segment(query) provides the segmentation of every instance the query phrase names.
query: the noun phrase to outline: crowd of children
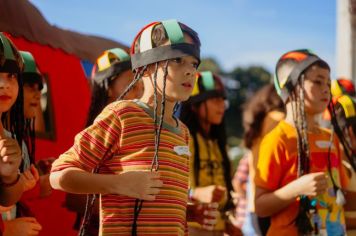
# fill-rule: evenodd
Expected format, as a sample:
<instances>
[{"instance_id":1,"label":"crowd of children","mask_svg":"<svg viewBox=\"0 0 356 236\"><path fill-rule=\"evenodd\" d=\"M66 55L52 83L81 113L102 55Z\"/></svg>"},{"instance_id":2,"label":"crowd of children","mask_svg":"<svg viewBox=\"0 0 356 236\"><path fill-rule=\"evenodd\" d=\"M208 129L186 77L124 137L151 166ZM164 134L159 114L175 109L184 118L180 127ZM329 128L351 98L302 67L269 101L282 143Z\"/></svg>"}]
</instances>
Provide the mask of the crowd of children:
<instances>
[{"instance_id":1,"label":"crowd of children","mask_svg":"<svg viewBox=\"0 0 356 236\"><path fill-rule=\"evenodd\" d=\"M0 235L40 235L42 226L25 202L26 198L39 193L32 190L39 184L41 197L51 194L52 188L67 192L65 207L77 214L77 221L72 223L79 235L308 235L356 235L356 205L353 200L356 195L356 115L355 88L349 80L341 79L331 81L329 64L310 50L294 50L283 54L277 62L274 81L255 93L243 107L244 146L248 150L241 159L236 170L232 168L228 154L227 137L224 117L227 106L227 96L223 81L218 75L208 71L199 71L201 43L197 33L186 25L174 19L147 24L135 37L129 53L119 48L108 49L99 56L93 68L91 78L92 97L85 128L76 136L72 146L53 162L50 173L43 173L37 164L35 139L36 119L43 119L40 107L40 99L43 86L42 76L31 53L18 50L5 33L0 33L0 207Z\"/></svg>"}]
</instances>

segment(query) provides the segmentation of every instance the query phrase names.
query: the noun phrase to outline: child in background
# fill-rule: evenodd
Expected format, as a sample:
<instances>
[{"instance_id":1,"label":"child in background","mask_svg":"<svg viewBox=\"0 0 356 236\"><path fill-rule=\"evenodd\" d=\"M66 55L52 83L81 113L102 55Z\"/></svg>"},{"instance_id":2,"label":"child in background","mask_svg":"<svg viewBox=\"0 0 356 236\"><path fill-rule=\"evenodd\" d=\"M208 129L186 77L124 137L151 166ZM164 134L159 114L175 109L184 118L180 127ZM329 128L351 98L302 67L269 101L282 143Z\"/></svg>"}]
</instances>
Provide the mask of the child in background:
<instances>
[{"instance_id":1,"label":"child in background","mask_svg":"<svg viewBox=\"0 0 356 236\"><path fill-rule=\"evenodd\" d=\"M108 104L117 100L117 99L124 91L133 80L134 76L131 70L131 62L129 54L120 48L112 48L114 49L107 50L97 59L92 72L92 95L86 127L90 126L94 120ZM142 81L139 81L126 95L124 99L129 100L140 98L143 92L143 86Z\"/></svg>"},{"instance_id":2,"label":"child in background","mask_svg":"<svg viewBox=\"0 0 356 236\"><path fill-rule=\"evenodd\" d=\"M51 176L51 183L53 187L75 193L95 193L100 194L100 235L109 235L116 234L127 235L148 234L187 235L186 217L188 186L189 156L189 131L183 124L173 117L173 112L176 102L188 99L192 91L197 67L200 61L200 41L195 32L185 25L174 20L159 22L153 22L142 29L136 37L131 48L131 56L132 68L135 73L134 80L120 97L124 97L136 83L142 79L145 89L142 97L138 100L127 100L115 102L105 108L92 125L77 135L74 146L56 160L53 166ZM99 173L91 173L95 168Z\"/></svg>"},{"instance_id":3,"label":"child in background","mask_svg":"<svg viewBox=\"0 0 356 236\"><path fill-rule=\"evenodd\" d=\"M327 63L316 55L307 50L296 50L284 54L277 63L276 70L275 85L278 92L286 106L286 118L279 123L274 129L263 138L260 147L255 180L256 187L255 206L256 213L260 216L271 216L271 224L267 235L342 235L346 233L343 207L344 199L340 188L347 187L348 179L342 161L337 138L332 136L329 131L321 128L316 117L325 110L330 100L330 69Z\"/></svg>"},{"instance_id":4,"label":"child in background","mask_svg":"<svg viewBox=\"0 0 356 236\"><path fill-rule=\"evenodd\" d=\"M37 235L42 228L32 213L31 209L26 205L24 200L28 199L34 195L38 196L36 191L28 191L34 189L40 177L35 165L35 131L34 127L35 121L36 107L39 106L40 92L39 88L42 86L42 79L36 67L36 64L33 57L29 52L19 51L24 64L24 69L21 75L23 82L24 114L24 130L23 141L24 139L23 152L24 157L21 168L23 178L24 190L25 194L23 196L22 200L18 202L13 206L1 209L4 221L5 227L4 235L13 235L32 234ZM49 179L47 174L47 183Z\"/></svg>"},{"instance_id":5,"label":"child in background","mask_svg":"<svg viewBox=\"0 0 356 236\"><path fill-rule=\"evenodd\" d=\"M242 229L244 235L266 235L269 225L269 218L258 218L255 213L254 204L255 189L254 182L256 167L258 159L259 147L262 138L274 128L284 117L284 106L283 102L278 95L273 85L274 84L268 84L256 92L251 99L246 102L243 107L244 146L250 150L239 162L238 168L232 181L237 197L236 217L234 223L236 226Z\"/></svg>"},{"instance_id":6,"label":"child in background","mask_svg":"<svg viewBox=\"0 0 356 236\"><path fill-rule=\"evenodd\" d=\"M21 150L20 145L24 148L23 141L24 128L23 97L23 91L21 73L23 70L23 61L18 51L11 41L2 33L0 33L0 110L2 121L0 124L0 154L1 158L0 162L1 192L0 203L3 207L10 206L18 201L24 190L24 181L27 177L20 174L19 169L20 165L23 160L24 149ZM35 222L27 222L27 226L32 229L37 226ZM6 233L1 219L1 233ZM9 235L16 235L10 233Z\"/></svg>"},{"instance_id":7,"label":"child in background","mask_svg":"<svg viewBox=\"0 0 356 236\"><path fill-rule=\"evenodd\" d=\"M343 163L347 170L347 173L350 180L350 184L346 189L346 195L345 215L346 221L347 235L356 235L356 207L354 203L354 200L356 196L356 173L355 175L356 167L356 121L356 104L354 100L351 96L347 95L341 95L341 96L333 98L333 102L329 106L329 110L332 115L332 119L331 121L334 131L339 138L344 155Z\"/></svg>"},{"instance_id":8,"label":"child in background","mask_svg":"<svg viewBox=\"0 0 356 236\"><path fill-rule=\"evenodd\" d=\"M199 202L208 203L214 202L219 203L219 208L224 218L224 213L228 208L228 203L231 203L230 191L232 191L230 162L227 155L226 148L226 139L225 124L223 121L225 110L225 102L226 96L222 82L220 78L208 71L198 73L196 82L190 99L182 104L180 118L188 127L191 134L190 151L192 154L190 165L190 196L191 200ZM225 220L220 216L213 230L204 229L199 225L195 223L189 224L189 231L190 235L223 235L225 228Z\"/></svg>"}]
</instances>

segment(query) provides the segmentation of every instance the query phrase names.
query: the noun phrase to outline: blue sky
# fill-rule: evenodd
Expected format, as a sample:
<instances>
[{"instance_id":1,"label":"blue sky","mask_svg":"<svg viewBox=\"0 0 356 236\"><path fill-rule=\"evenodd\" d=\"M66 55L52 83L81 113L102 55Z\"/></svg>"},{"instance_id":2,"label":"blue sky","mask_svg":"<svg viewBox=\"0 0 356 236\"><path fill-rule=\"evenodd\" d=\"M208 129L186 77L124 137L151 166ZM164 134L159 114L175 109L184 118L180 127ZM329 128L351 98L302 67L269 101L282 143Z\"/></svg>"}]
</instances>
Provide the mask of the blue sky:
<instances>
[{"instance_id":1,"label":"blue sky","mask_svg":"<svg viewBox=\"0 0 356 236\"><path fill-rule=\"evenodd\" d=\"M202 56L215 58L225 70L230 70L236 66L262 65L272 72L275 64L281 54L288 50L300 48L309 48L327 61L335 72L336 49L336 0L301 0L295 1L279 0L155 0L120 1L116 0L87 0L83 1L63 0L59 1L37 0L30 0L38 8L50 23L60 27L84 33L106 37L129 45L138 31L145 25L153 21L175 18L191 27L198 32L202 43Z\"/></svg>"}]
</instances>

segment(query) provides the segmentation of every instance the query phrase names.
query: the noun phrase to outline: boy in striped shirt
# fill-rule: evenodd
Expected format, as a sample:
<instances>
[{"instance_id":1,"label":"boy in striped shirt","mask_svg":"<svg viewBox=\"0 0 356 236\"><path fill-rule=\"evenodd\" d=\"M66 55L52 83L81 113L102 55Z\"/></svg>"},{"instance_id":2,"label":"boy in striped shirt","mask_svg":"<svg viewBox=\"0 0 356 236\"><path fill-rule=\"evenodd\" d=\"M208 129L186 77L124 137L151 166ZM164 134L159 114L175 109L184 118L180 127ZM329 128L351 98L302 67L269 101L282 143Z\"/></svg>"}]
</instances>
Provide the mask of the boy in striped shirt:
<instances>
[{"instance_id":1,"label":"boy in striped shirt","mask_svg":"<svg viewBox=\"0 0 356 236\"><path fill-rule=\"evenodd\" d=\"M138 100L130 100L118 101L108 105L96 119L94 124L77 135L73 147L59 157L52 166L51 184L54 188L69 192L82 194L89 193L100 194L100 235L187 235L186 219L189 167L189 132L185 125L175 118L173 114L176 103L188 99L194 86L196 70L200 60L200 41L196 32L185 25L174 20L158 22L153 22L142 29L136 37L131 48L131 60L135 78L131 84L119 99L124 96L141 78L145 88L143 96ZM91 173L95 168L99 169L98 173Z\"/></svg>"}]
</instances>

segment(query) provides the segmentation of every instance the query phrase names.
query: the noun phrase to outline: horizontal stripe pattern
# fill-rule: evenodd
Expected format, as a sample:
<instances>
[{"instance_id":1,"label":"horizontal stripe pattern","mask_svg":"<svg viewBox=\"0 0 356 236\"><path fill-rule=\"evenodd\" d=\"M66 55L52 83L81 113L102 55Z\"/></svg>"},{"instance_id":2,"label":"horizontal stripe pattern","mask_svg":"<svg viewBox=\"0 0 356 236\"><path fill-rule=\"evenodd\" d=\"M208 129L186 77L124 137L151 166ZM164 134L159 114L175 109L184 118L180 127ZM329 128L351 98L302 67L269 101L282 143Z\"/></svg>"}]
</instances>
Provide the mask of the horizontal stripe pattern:
<instances>
[{"instance_id":1,"label":"horizontal stripe pattern","mask_svg":"<svg viewBox=\"0 0 356 236\"><path fill-rule=\"evenodd\" d=\"M111 174L117 174L125 171L142 170L149 170L154 154L154 126L152 117L147 113L136 103L132 101L119 101L111 104L105 108L92 125L77 135L73 147L59 157L53 165L52 171L58 171L70 167L77 167L89 172L101 161L107 150L112 150L112 158L103 161L100 173ZM187 235L186 216L187 195L189 174L189 157L185 155L178 155L174 150L174 146L188 146L189 130L179 121L180 132L175 133L167 129L162 128L159 155L159 171L164 185L155 201L144 201L138 220L138 235ZM119 195L101 195L101 226L100 235L131 235L135 199Z\"/></svg>"}]
</instances>

